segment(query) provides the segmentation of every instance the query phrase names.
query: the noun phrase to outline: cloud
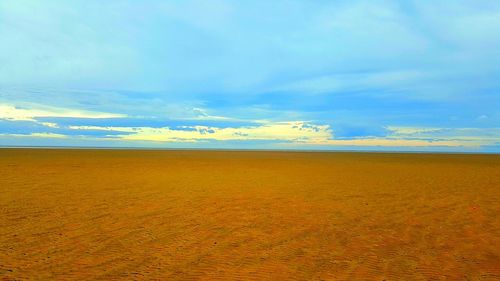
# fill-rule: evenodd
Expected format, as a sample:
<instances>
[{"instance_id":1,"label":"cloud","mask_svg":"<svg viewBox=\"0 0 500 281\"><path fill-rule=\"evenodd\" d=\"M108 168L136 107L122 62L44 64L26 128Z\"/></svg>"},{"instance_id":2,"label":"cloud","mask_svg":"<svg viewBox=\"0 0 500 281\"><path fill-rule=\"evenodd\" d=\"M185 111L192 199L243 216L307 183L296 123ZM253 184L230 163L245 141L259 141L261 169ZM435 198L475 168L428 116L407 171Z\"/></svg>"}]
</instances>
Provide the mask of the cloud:
<instances>
[{"instance_id":1,"label":"cloud","mask_svg":"<svg viewBox=\"0 0 500 281\"><path fill-rule=\"evenodd\" d=\"M193 113L197 114L197 116L196 117L188 118L186 119L199 120L213 120L230 121L230 120L234 121L238 121L238 119L230 118L229 117L212 115L208 114L207 110L202 108L198 108L196 107L192 109Z\"/></svg>"},{"instance_id":2,"label":"cloud","mask_svg":"<svg viewBox=\"0 0 500 281\"><path fill-rule=\"evenodd\" d=\"M388 126L387 128L390 132L389 136L400 139L407 138L416 138L434 140L468 141L483 142L500 142L500 128L437 128L415 127L406 127Z\"/></svg>"},{"instance_id":3,"label":"cloud","mask_svg":"<svg viewBox=\"0 0 500 281\"><path fill-rule=\"evenodd\" d=\"M62 134L48 133L40 133L20 134L8 134L2 133L0 136L6 137L10 137L33 138L48 138L65 139L69 137L67 136Z\"/></svg>"},{"instance_id":4,"label":"cloud","mask_svg":"<svg viewBox=\"0 0 500 281\"><path fill-rule=\"evenodd\" d=\"M377 137L371 136L362 137L322 139L312 141L306 140L301 143L308 145L325 146L347 146L370 147L464 147L469 147L494 146L500 144L500 128L439 128L417 127L409 127L387 126L386 135Z\"/></svg>"},{"instance_id":5,"label":"cloud","mask_svg":"<svg viewBox=\"0 0 500 281\"><path fill-rule=\"evenodd\" d=\"M488 143L480 140L474 141L467 141L441 140L412 139L404 139L382 138L357 138L355 139L335 139L327 140L316 142L305 142L302 144L313 145L326 145L334 147L337 146L347 146L370 147L465 147L479 147Z\"/></svg>"},{"instance_id":6,"label":"cloud","mask_svg":"<svg viewBox=\"0 0 500 281\"><path fill-rule=\"evenodd\" d=\"M85 126L71 126L70 128L76 130L99 130L119 132L124 132L129 133L117 137L123 140L133 140L150 141L169 142L215 140L219 141L238 140L271 140L294 141L306 140L315 141L323 139L327 139L331 137L331 131L328 125L315 125L308 122L300 121L292 121L288 122L283 122L267 123L257 126L237 127L235 128L231 127L223 128L204 126L186 126L181 129L176 129L165 127L161 128L141 127L107 127Z\"/></svg>"},{"instance_id":7,"label":"cloud","mask_svg":"<svg viewBox=\"0 0 500 281\"><path fill-rule=\"evenodd\" d=\"M498 145L500 142L500 128L436 128L414 127L407 127L387 126L388 134L383 137L361 137L337 139L332 139L309 142L306 141L305 144L314 145L347 146L384 147L476 147Z\"/></svg>"},{"instance_id":8,"label":"cloud","mask_svg":"<svg viewBox=\"0 0 500 281\"><path fill-rule=\"evenodd\" d=\"M430 71L438 74L424 81L430 82L452 73L460 76L471 71L492 77L494 65L486 62L499 59L494 47L500 38L494 31L498 25L499 5L476 0L474 4L462 1L448 1L444 4L434 4L412 1L358 1L354 2L338 1L217 1L216 9L199 1L168 2L160 1L72 1L70 5L64 1L52 1L46 2L5 0L0 3L0 35L5 43L0 46L0 61L9 67L0 68L0 82L4 84L38 85L155 91L162 91L170 96L183 95L195 96L201 92L228 96L238 93L245 95L294 84L298 80L307 87L326 89L324 84L335 83L324 78L349 72L366 71L381 72L382 77L372 83L384 83L385 79L419 79ZM90 15L81 13L82 9L94 12ZM388 76L383 73L396 73Z\"/></svg>"},{"instance_id":9,"label":"cloud","mask_svg":"<svg viewBox=\"0 0 500 281\"><path fill-rule=\"evenodd\" d=\"M347 92L360 91L378 89L390 88L394 90L399 89L403 89L412 86L426 78L428 78L435 74L428 73L424 74L416 70L400 70L398 71L360 71L352 73L342 73L302 79L293 81L287 84L283 84L269 90L272 91L281 91L297 93L304 93L317 95L327 93L337 93L341 94Z\"/></svg>"},{"instance_id":10,"label":"cloud","mask_svg":"<svg viewBox=\"0 0 500 281\"><path fill-rule=\"evenodd\" d=\"M72 109L38 105L33 107L19 107L9 104L0 104L0 119L16 121L20 121L20 120L37 122L36 118L51 117L76 118L88 118L92 119L109 118L121 118L127 116L124 114L118 114L98 112ZM39 123L51 127L56 127L57 124L50 122L41 122Z\"/></svg>"},{"instance_id":11,"label":"cloud","mask_svg":"<svg viewBox=\"0 0 500 281\"><path fill-rule=\"evenodd\" d=\"M412 136L416 134L429 133L438 132L443 129L441 128L430 128L410 127L406 127L388 126L387 129L392 132L393 135L410 136Z\"/></svg>"},{"instance_id":12,"label":"cloud","mask_svg":"<svg viewBox=\"0 0 500 281\"><path fill-rule=\"evenodd\" d=\"M222 128L205 126L186 126L178 129L166 127L159 128L143 127L110 127L88 126L69 126L74 130L99 130L119 133L108 137L117 138L124 141L182 142L216 141L220 142L233 141L253 141L257 140L278 141L287 146L300 146L305 145L309 146L336 147L352 146L363 147L476 147L488 145L497 145L500 141L500 129L496 128L485 129L465 128L428 128L388 126L385 136L363 136L335 138L332 130L329 125L317 125L310 122L298 121L291 121L287 122L272 122L261 124L257 126L235 127ZM120 135L119 131L127 134Z\"/></svg>"},{"instance_id":13,"label":"cloud","mask_svg":"<svg viewBox=\"0 0 500 281\"><path fill-rule=\"evenodd\" d=\"M123 126L77 125L64 125L46 126L38 128L36 132L23 131L22 128L11 128L12 133L4 133L0 134L5 144L5 138L52 139L61 139L60 144L86 141L103 144L110 143L120 146L140 145L145 146L156 146L162 143L176 146L192 143L197 144L201 147L225 147L257 145L261 147L274 148L280 147L321 149L352 148L364 149L369 148L412 148L429 149L433 148L444 149L480 149L484 147L496 147L500 142L500 128L451 128L429 127L387 126L382 130L367 130L363 127L352 127L340 132L337 137L330 125L321 125L311 121L285 121L281 122L261 121L242 126L227 126L185 125L170 127L155 127L141 126L137 127ZM18 120L9 123L21 123L32 121Z\"/></svg>"}]
</instances>

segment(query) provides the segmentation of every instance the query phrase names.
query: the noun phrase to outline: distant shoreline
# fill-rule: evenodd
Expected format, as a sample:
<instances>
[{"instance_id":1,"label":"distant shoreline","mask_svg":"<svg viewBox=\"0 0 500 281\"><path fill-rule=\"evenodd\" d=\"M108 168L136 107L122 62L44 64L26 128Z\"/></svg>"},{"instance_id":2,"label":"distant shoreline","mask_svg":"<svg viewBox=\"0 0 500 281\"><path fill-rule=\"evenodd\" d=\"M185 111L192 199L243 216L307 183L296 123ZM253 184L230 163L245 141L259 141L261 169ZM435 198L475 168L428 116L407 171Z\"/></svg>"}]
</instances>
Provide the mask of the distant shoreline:
<instances>
[{"instance_id":1,"label":"distant shoreline","mask_svg":"<svg viewBox=\"0 0 500 281\"><path fill-rule=\"evenodd\" d=\"M406 150L335 150L309 149L311 150L303 149L249 149L213 148L167 148L145 147L109 147L75 146L0 146L0 149L42 149L65 150L122 150L167 151L222 151L245 152L277 152L322 153L362 153L385 154L441 154L472 155L476 154L481 155L500 155L500 152L476 152L432 151L428 151L422 150L418 151Z\"/></svg>"}]
</instances>

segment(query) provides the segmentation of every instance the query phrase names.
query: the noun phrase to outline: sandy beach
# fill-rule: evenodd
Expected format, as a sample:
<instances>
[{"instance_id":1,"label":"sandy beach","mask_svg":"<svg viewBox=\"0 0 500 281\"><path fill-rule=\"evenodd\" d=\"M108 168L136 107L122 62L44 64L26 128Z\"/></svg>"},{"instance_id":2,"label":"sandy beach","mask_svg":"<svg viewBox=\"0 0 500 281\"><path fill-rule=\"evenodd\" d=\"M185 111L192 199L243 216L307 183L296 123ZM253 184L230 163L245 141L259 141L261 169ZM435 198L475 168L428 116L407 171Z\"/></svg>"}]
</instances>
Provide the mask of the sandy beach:
<instances>
[{"instance_id":1,"label":"sandy beach","mask_svg":"<svg viewBox=\"0 0 500 281\"><path fill-rule=\"evenodd\" d=\"M0 280L500 280L500 155L443 154L351 153L238 151L85 150L68 149L0 149Z\"/></svg>"}]
</instances>

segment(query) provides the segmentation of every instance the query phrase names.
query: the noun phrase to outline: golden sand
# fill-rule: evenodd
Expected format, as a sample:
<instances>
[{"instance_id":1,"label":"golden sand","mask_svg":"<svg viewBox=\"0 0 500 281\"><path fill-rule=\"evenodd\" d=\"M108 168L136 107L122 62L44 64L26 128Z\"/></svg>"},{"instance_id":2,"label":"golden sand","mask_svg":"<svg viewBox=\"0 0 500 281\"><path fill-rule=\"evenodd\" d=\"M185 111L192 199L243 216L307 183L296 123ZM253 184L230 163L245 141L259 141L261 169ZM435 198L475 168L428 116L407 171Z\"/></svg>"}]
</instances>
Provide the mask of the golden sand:
<instances>
[{"instance_id":1,"label":"golden sand","mask_svg":"<svg viewBox=\"0 0 500 281\"><path fill-rule=\"evenodd\" d=\"M69 280L405 280L500 280L500 155L484 155L268 152L202 151L77 150L0 149L0 279Z\"/></svg>"}]
</instances>

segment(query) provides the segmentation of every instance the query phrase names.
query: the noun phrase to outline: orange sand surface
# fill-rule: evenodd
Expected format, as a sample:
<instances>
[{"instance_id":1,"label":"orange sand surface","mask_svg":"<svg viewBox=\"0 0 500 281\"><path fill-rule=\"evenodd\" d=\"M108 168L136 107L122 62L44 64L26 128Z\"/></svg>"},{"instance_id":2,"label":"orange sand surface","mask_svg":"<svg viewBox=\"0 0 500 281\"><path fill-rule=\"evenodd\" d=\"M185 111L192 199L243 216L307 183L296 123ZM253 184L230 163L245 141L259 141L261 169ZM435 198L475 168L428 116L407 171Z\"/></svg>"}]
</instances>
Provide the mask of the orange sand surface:
<instances>
[{"instance_id":1,"label":"orange sand surface","mask_svg":"<svg viewBox=\"0 0 500 281\"><path fill-rule=\"evenodd\" d=\"M205 151L0 149L0 280L267 280L500 280L500 155L265 152Z\"/></svg>"}]
</instances>

